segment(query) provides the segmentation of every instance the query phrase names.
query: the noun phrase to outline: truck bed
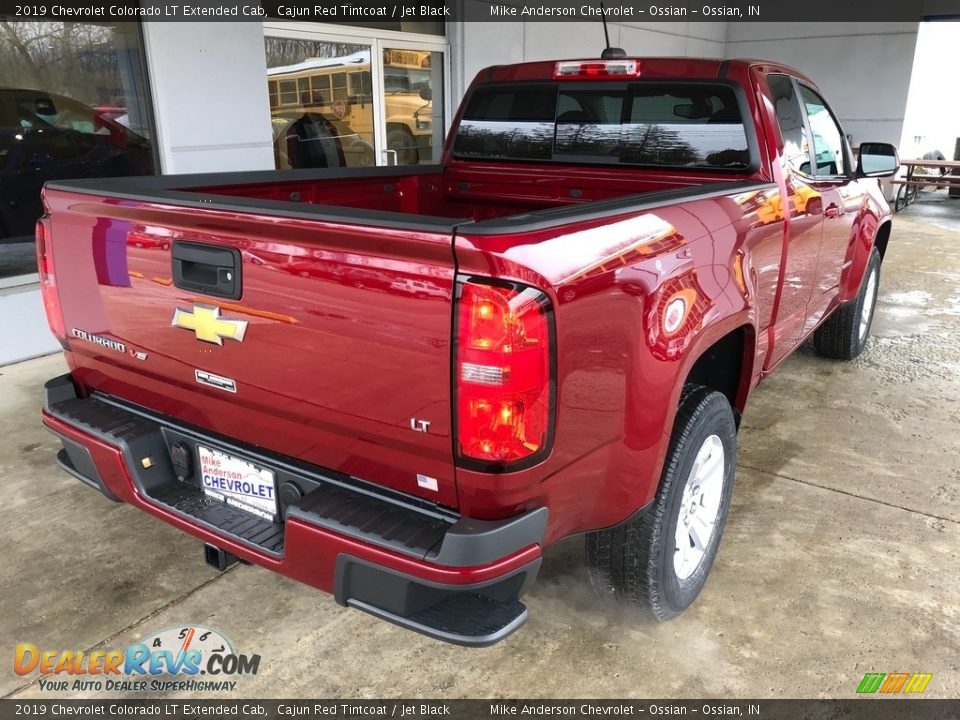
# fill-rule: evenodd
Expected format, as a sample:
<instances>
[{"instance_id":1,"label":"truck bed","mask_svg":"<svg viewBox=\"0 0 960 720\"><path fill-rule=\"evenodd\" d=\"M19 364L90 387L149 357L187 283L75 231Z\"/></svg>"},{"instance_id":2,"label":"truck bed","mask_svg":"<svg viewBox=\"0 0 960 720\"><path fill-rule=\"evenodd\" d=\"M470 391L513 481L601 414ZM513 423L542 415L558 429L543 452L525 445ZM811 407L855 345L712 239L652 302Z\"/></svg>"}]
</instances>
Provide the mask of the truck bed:
<instances>
[{"instance_id":1,"label":"truck bed","mask_svg":"<svg viewBox=\"0 0 960 720\"><path fill-rule=\"evenodd\" d=\"M671 202L744 191L760 185L756 180L718 176L716 181L705 185L703 175L687 176L681 173L660 176L606 168L567 167L546 169L518 166L513 173L505 173L503 163L489 166L472 163L465 167L419 166L243 172L79 180L49 183L49 188L141 201L164 202L177 206L247 212L291 218L355 222L399 229L451 232L458 226L469 222L473 233L531 230L582 220L606 217Z\"/></svg>"}]
</instances>

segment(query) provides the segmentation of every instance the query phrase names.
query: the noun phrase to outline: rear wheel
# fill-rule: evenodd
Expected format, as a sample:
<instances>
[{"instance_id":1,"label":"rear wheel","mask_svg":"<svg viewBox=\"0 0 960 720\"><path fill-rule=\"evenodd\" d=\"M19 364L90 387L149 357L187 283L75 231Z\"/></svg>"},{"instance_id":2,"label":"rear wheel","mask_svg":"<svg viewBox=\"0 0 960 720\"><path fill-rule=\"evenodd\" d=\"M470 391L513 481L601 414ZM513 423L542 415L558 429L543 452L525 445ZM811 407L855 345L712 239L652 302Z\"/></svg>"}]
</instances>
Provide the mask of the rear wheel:
<instances>
[{"instance_id":1,"label":"rear wheel","mask_svg":"<svg viewBox=\"0 0 960 720\"><path fill-rule=\"evenodd\" d=\"M587 565L594 590L602 597L611 598L619 604L634 606L655 619L666 620L680 613L694 601L704 586L719 546L731 499L735 463L736 431L733 411L725 395L701 386L687 386L679 407L659 488L653 503L641 517L613 528L588 534L586 541Z\"/></svg>"},{"instance_id":2,"label":"rear wheel","mask_svg":"<svg viewBox=\"0 0 960 720\"><path fill-rule=\"evenodd\" d=\"M858 294L850 301L838 307L824 323L814 332L814 345L817 353L824 357L843 360L853 360L862 353L868 341L878 294L881 260L878 249L873 248Z\"/></svg>"},{"instance_id":3,"label":"rear wheel","mask_svg":"<svg viewBox=\"0 0 960 720\"><path fill-rule=\"evenodd\" d=\"M387 145L390 150L396 151L396 161L398 165L416 165L419 161L419 155L413 135L404 127L401 126L388 129L387 138Z\"/></svg>"}]
</instances>

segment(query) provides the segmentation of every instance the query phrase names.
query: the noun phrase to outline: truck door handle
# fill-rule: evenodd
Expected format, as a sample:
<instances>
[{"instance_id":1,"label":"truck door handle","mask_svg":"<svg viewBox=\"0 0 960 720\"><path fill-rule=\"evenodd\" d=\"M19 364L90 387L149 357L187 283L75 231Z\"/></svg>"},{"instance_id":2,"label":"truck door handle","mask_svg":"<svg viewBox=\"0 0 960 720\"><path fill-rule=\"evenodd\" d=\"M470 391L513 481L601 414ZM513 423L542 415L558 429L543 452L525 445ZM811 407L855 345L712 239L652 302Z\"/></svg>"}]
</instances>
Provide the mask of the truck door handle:
<instances>
[{"instance_id":1,"label":"truck door handle","mask_svg":"<svg viewBox=\"0 0 960 720\"><path fill-rule=\"evenodd\" d=\"M837 218L841 215L839 206L835 204L832 204L825 209L824 214L826 218L831 219Z\"/></svg>"},{"instance_id":2,"label":"truck door handle","mask_svg":"<svg viewBox=\"0 0 960 720\"><path fill-rule=\"evenodd\" d=\"M173 245L172 254L174 285L179 288L199 292L204 294L232 299L240 299L242 292L241 277L242 273L241 256L239 250L177 240Z\"/></svg>"}]
</instances>

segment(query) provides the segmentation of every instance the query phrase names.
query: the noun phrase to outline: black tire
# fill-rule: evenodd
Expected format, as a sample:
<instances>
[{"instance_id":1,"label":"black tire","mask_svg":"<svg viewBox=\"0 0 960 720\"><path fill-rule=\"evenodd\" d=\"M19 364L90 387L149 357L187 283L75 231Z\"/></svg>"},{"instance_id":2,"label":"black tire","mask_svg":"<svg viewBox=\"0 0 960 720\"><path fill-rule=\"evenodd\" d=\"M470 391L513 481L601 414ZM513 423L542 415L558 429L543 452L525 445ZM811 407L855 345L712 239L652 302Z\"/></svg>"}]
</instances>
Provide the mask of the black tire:
<instances>
[{"instance_id":1,"label":"black tire","mask_svg":"<svg viewBox=\"0 0 960 720\"><path fill-rule=\"evenodd\" d=\"M879 287L881 260L878 249L873 248L858 293L853 299L835 309L830 316L814 333L814 344L816 352L823 357L849 361L854 359L862 353L869 339L872 322L875 312ZM861 322L864 318L865 303L870 303L867 307L865 329L861 327ZM871 286L870 279L872 275L875 279Z\"/></svg>"},{"instance_id":2,"label":"black tire","mask_svg":"<svg viewBox=\"0 0 960 720\"><path fill-rule=\"evenodd\" d=\"M615 527L588 534L586 538L586 557L591 583L596 593L621 605L634 607L653 619L666 620L679 614L695 600L704 586L716 555L729 509L735 468L736 428L733 410L724 394L700 386L687 385L678 410L658 491L652 505L639 517ZM676 572L674 556L678 549L675 537L685 488L700 449L713 435L718 438L724 449L723 481L717 517L703 555L692 574L682 580Z\"/></svg>"},{"instance_id":3,"label":"black tire","mask_svg":"<svg viewBox=\"0 0 960 720\"><path fill-rule=\"evenodd\" d=\"M387 147L391 150L396 151L397 156L396 161L398 165L414 165L419 163L419 154L414 137L406 128L402 126L388 128L387 136Z\"/></svg>"}]
</instances>

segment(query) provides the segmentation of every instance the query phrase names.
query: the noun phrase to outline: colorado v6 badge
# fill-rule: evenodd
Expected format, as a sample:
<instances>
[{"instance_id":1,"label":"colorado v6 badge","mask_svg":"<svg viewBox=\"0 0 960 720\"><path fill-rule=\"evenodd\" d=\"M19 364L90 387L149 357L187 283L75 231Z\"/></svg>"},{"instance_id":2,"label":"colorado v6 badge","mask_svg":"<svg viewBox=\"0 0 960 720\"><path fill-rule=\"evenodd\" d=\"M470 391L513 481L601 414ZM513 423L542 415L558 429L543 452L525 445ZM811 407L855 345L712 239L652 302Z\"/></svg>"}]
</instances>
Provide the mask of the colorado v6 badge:
<instances>
[{"instance_id":1,"label":"colorado v6 badge","mask_svg":"<svg viewBox=\"0 0 960 720\"><path fill-rule=\"evenodd\" d=\"M220 308L215 306L200 305L194 304L192 311L176 307L172 321L172 326L193 331L197 339L222 346L224 338L242 342L248 325L248 321L224 318L220 317Z\"/></svg>"}]
</instances>

